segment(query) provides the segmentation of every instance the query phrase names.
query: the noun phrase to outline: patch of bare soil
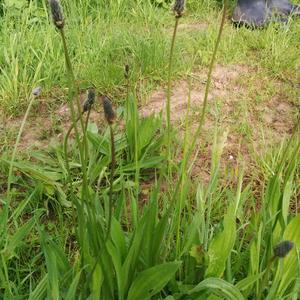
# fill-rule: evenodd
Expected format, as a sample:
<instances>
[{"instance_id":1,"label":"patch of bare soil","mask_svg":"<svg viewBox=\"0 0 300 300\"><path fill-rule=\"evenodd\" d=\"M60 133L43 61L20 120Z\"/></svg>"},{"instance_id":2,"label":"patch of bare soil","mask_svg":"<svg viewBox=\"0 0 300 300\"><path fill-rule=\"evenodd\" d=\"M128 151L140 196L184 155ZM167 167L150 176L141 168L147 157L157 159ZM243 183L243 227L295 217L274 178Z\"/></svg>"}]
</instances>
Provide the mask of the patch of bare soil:
<instances>
[{"instance_id":1,"label":"patch of bare soil","mask_svg":"<svg viewBox=\"0 0 300 300\"><path fill-rule=\"evenodd\" d=\"M19 150L38 149L46 148L50 145L62 142L64 136L71 124L71 114L67 103L62 105L52 112L46 106L47 99L46 99L39 102L38 107L33 110L27 120L21 138L19 146ZM3 119L2 126L6 132L10 131L14 137L16 136L22 123L23 117L16 118ZM102 121L102 114L92 109L89 119L92 122L97 122ZM82 93L80 96L80 100L81 104L85 101L86 93ZM74 102L75 107L76 109L76 104ZM84 115L84 120L86 116Z\"/></svg>"},{"instance_id":2,"label":"patch of bare soil","mask_svg":"<svg viewBox=\"0 0 300 300\"><path fill-rule=\"evenodd\" d=\"M237 97L231 97L235 94L239 94L241 92L241 88L236 80L239 76L239 74L243 74L246 71L244 66L232 66L232 68L228 67L218 66L214 72L210 92L208 98L209 102L212 102L215 98L223 99L224 103L227 108L235 101L237 101ZM172 87L171 106L171 120L175 122L184 120L187 109L189 89L190 91L188 80L180 80L182 81L175 82ZM204 92L207 76L205 70L204 72L193 74L190 79L191 83L191 97L190 102L192 110L199 109L203 102ZM166 89L159 89L150 96L146 103L141 109L141 114L145 116L165 110L166 102Z\"/></svg>"},{"instance_id":3,"label":"patch of bare soil","mask_svg":"<svg viewBox=\"0 0 300 300\"><path fill-rule=\"evenodd\" d=\"M214 127L218 126L221 131L228 131L228 135L226 140L221 162L222 170L233 169L237 166L238 160L244 160L247 169L254 164L252 154L263 155L270 145L274 145L282 140L284 136L290 133L293 127L296 108L282 92L281 83L276 81L273 84L275 88L271 96L265 93L265 85L269 85L268 78L260 78L259 71L242 65L234 65L224 66L218 65L214 69L210 92L209 91L206 119L201 138L201 149L198 153L194 164L193 175L202 177L206 182L209 177L211 149L213 141ZM204 97L207 69L193 75L188 79L177 81L172 85L171 106L171 121L178 128L182 127L187 114L188 102L188 94L191 94L189 120L191 124L191 135L196 131ZM141 109L141 114L145 116L165 111L166 99L166 87L157 90L151 95ZM262 102L256 101L262 94L264 98ZM249 88L254 89L254 93L249 93ZM252 78L250 88L248 78Z\"/></svg>"}]
</instances>

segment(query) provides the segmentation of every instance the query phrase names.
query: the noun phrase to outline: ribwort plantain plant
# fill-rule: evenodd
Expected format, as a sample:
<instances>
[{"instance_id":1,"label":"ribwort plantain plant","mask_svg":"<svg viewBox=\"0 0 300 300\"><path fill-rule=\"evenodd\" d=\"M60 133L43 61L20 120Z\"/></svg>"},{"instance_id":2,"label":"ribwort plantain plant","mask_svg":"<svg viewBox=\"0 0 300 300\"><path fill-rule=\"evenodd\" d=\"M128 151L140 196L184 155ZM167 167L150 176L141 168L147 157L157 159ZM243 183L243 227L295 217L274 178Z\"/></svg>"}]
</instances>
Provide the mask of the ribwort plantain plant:
<instances>
[{"instance_id":1,"label":"ribwort plantain plant","mask_svg":"<svg viewBox=\"0 0 300 300\"><path fill-rule=\"evenodd\" d=\"M65 162L68 174L67 178L71 188L70 193L73 210L73 221L75 218L74 203L77 209L78 231L78 239L82 254L80 258L81 260L81 264L84 265L84 259L88 254L88 250L86 246L86 236L87 234L86 229L87 221L85 217L85 207L89 215L91 211L89 204L90 199L87 175L88 143L87 143L86 132L83 117L83 113L79 98L79 94L68 49L65 33L64 31L65 21L60 3L58 0L49 0L49 4L52 16L53 22L60 34L63 46L68 84L68 102L71 114L72 125L69 134L65 136L64 147ZM68 165L68 157L67 148L68 138L72 128L74 128L77 147L78 147L82 173L82 186L79 200L72 188L72 181L70 169ZM81 139L80 132L77 126L77 120L81 121L80 122L82 134L82 142ZM74 100L75 99L77 106L77 113L75 109Z\"/></svg>"},{"instance_id":2,"label":"ribwort plantain plant","mask_svg":"<svg viewBox=\"0 0 300 300\"><path fill-rule=\"evenodd\" d=\"M107 225L107 229L106 240L107 240L110 234L112 220L113 208L113 187L114 175L116 163L115 150L114 132L112 126L115 120L115 113L113 109L112 104L108 97L107 96L103 96L101 97L105 118L109 126L110 134L111 154L111 158L110 179L109 200L109 212Z\"/></svg>"},{"instance_id":3,"label":"ribwort plantain plant","mask_svg":"<svg viewBox=\"0 0 300 300\"><path fill-rule=\"evenodd\" d=\"M68 85L69 92L68 93L68 102L71 114L72 124L73 129L74 127L77 145L79 149L82 168L83 181L82 198L88 198L87 178L86 171L86 165L85 152L87 148L87 143L84 123L83 121L82 110L79 99L76 84L75 78L71 61L66 40L64 29L65 25L65 17L64 19L62 8L58 0L49 0L49 5L54 25L55 25L61 36L65 58L65 62L67 71ZM83 143L81 143L79 131L77 125L77 119L80 120L81 127L83 134ZM76 99L77 107L77 118L76 115L74 103L74 98ZM65 157L66 163L67 164L67 157ZM68 143L66 139L65 144Z\"/></svg>"},{"instance_id":4,"label":"ribwort plantain plant","mask_svg":"<svg viewBox=\"0 0 300 300\"><path fill-rule=\"evenodd\" d=\"M168 169L169 174L170 172L171 149L171 89L171 77L173 60L175 43L178 28L179 20L182 17L185 6L185 0L176 0L173 9L173 11L175 15L175 22L171 44L168 67L168 74L167 93L166 110L167 132L167 151Z\"/></svg>"}]
</instances>

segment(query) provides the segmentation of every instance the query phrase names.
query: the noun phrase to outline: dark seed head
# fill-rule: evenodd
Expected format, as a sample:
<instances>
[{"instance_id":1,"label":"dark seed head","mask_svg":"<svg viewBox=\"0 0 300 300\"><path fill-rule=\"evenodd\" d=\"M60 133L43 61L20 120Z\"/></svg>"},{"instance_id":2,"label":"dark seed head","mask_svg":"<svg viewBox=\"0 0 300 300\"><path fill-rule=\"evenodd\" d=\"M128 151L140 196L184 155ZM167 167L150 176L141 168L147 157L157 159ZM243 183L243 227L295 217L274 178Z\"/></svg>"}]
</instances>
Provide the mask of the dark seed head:
<instances>
[{"instance_id":1,"label":"dark seed head","mask_svg":"<svg viewBox=\"0 0 300 300\"><path fill-rule=\"evenodd\" d=\"M129 65L127 64L125 65L125 69L124 73L125 79L128 79L129 77Z\"/></svg>"},{"instance_id":2,"label":"dark seed head","mask_svg":"<svg viewBox=\"0 0 300 300\"><path fill-rule=\"evenodd\" d=\"M273 250L274 252L274 256L281 258L283 258L290 252L294 245L294 243L290 241L286 240L287 241L283 241L276 245Z\"/></svg>"},{"instance_id":3,"label":"dark seed head","mask_svg":"<svg viewBox=\"0 0 300 300\"><path fill-rule=\"evenodd\" d=\"M174 12L176 17L182 17L185 6L185 0L175 0L175 3L173 9Z\"/></svg>"},{"instance_id":4,"label":"dark seed head","mask_svg":"<svg viewBox=\"0 0 300 300\"><path fill-rule=\"evenodd\" d=\"M58 29L62 29L64 26L64 19L62 11L62 8L60 4L59 0L48 0L52 16L53 21L55 25Z\"/></svg>"},{"instance_id":5,"label":"dark seed head","mask_svg":"<svg viewBox=\"0 0 300 300\"><path fill-rule=\"evenodd\" d=\"M96 93L94 88L90 88L88 91L87 99L86 100L83 105L83 112L86 112L90 110L95 101L95 99Z\"/></svg>"},{"instance_id":6,"label":"dark seed head","mask_svg":"<svg viewBox=\"0 0 300 300\"><path fill-rule=\"evenodd\" d=\"M102 96L102 101L105 117L107 121L110 125L114 123L115 117L115 113L113 109L112 104L108 97L106 96Z\"/></svg>"}]
</instances>

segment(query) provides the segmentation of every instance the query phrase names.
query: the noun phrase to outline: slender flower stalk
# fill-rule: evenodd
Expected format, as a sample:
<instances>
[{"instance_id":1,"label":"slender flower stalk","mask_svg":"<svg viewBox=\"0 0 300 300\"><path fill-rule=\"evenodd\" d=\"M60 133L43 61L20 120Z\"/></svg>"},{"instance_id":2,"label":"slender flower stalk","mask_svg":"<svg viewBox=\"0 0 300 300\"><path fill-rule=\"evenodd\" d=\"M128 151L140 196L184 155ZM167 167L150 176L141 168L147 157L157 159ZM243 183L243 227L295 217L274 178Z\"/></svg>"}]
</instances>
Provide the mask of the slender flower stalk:
<instances>
[{"instance_id":1,"label":"slender flower stalk","mask_svg":"<svg viewBox=\"0 0 300 300\"><path fill-rule=\"evenodd\" d=\"M113 181L115 169L116 161L115 152L115 148L114 135L113 128L112 126L114 122L116 117L112 105L111 101L106 96L102 96L102 102L105 118L109 126L110 131L111 147L111 162L110 179L109 200L109 212L107 230L106 241L110 235L112 219L113 207Z\"/></svg>"},{"instance_id":2,"label":"slender flower stalk","mask_svg":"<svg viewBox=\"0 0 300 300\"><path fill-rule=\"evenodd\" d=\"M91 88L93 89L89 89L88 92L87 98L83 105L83 109L81 115L82 115L87 112L87 115L85 129L86 130L89 117L91 109L95 101L96 93L95 94L95 89ZM75 126L74 123L72 123L67 132L64 139L64 144L63 146L65 159L67 172L68 172L69 180L68 180L71 185L70 178L71 174L70 169L68 158L68 141L71 133ZM79 115L75 121L75 124L77 124L80 119L80 117Z\"/></svg>"},{"instance_id":3,"label":"slender flower stalk","mask_svg":"<svg viewBox=\"0 0 300 300\"><path fill-rule=\"evenodd\" d=\"M75 127L73 121L67 132L64 138L64 144L63 146L65 159L67 174L68 172L68 181L70 185L70 187L72 187L71 180L71 172L68 157L68 141L70 137L70 135L72 131ZM80 118L79 115L75 121L75 124L77 124Z\"/></svg>"},{"instance_id":4,"label":"slender flower stalk","mask_svg":"<svg viewBox=\"0 0 300 300\"><path fill-rule=\"evenodd\" d=\"M69 55L64 29L65 22L61 6L59 0L48 0L53 21L60 34L62 40L65 58L66 67L67 71L68 83L69 90L68 101L70 109L73 126L75 131L76 141L79 149L81 162L82 166L83 182L82 197L84 195L88 195L87 181L86 166L86 161L84 153L87 148L87 143L84 124L82 115L82 111L80 103L76 86L75 78L73 70L71 61ZM77 119L80 120L81 127L83 132L83 145L81 144L79 131L77 125ZM78 117L76 119L76 114L73 99L76 98L77 109L78 113ZM67 160L67 156L65 159Z\"/></svg>"},{"instance_id":5,"label":"slender flower stalk","mask_svg":"<svg viewBox=\"0 0 300 300\"><path fill-rule=\"evenodd\" d=\"M200 133L201 133L202 127L204 123L206 113L208 100L208 95L212 79L212 74L216 59L216 57L219 47L225 23L228 4L228 0L224 0L223 5L223 10L222 17L217 38L215 45L208 72L204 98L202 111L199 118L200 118L198 126L194 135L193 136L191 143L185 154L181 164L180 173L181 175L177 183L177 187L180 187L184 180L184 175L186 171L188 161L194 149L198 138ZM177 258L179 258L181 245L180 240L181 239L179 230L177 230L176 243L176 254ZM178 206L177 224L181 224L181 215L184 205L180 200ZM183 7L179 3L177 7ZM180 15L180 9L177 13Z\"/></svg>"},{"instance_id":6,"label":"slender flower stalk","mask_svg":"<svg viewBox=\"0 0 300 300\"><path fill-rule=\"evenodd\" d=\"M73 193L72 188L71 189L72 207L74 202L77 207L78 227L78 236L80 245L82 250L81 262L84 266L84 259L88 254L86 239L86 224L87 222L84 213L84 207L86 204L87 212L90 213L90 209L88 203L90 199L89 194L87 175L87 156L88 149L85 126L83 119L83 113L80 102L78 88L76 83L72 65L69 54L64 29L65 24L60 5L59 0L49 0L49 3L54 23L60 34L62 40L66 66L68 83L68 102L71 114L72 124L75 131L76 142L79 150L82 173L82 179L81 202L78 201ZM68 170L68 179L71 185L71 178L70 169L68 165L67 147L66 146L70 132L65 139L65 160ZM79 119L83 135L83 142L81 142L80 134L77 125ZM74 98L76 99L77 113L75 112ZM73 217L75 217L74 210L73 211Z\"/></svg>"},{"instance_id":7,"label":"slender flower stalk","mask_svg":"<svg viewBox=\"0 0 300 300\"><path fill-rule=\"evenodd\" d=\"M129 91L130 85L129 76L130 68L128 64L126 64L124 70L124 75L126 83L126 91L127 95L126 96L128 101L129 97Z\"/></svg>"},{"instance_id":8,"label":"slender flower stalk","mask_svg":"<svg viewBox=\"0 0 300 300\"><path fill-rule=\"evenodd\" d=\"M191 146L183 163L183 170L185 170L188 161L195 147L197 139L199 136L201 132L202 128L204 124L207 107L208 101L208 96L211 84L212 78L212 74L214 67L216 59L217 54L221 40L222 35L225 24L227 10L228 4L228 0L224 0L223 3L223 12L221 21L217 38L214 50L209 67L207 78L207 82L206 82L204 98L202 111L201 113L199 122L198 127L192 141Z\"/></svg>"},{"instance_id":9,"label":"slender flower stalk","mask_svg":"<svg viewBox=\"0 0 300 300\"><path fill-rule=\"evenodd\" d=\"M166 110L167 132L167 154L168 166L170 166L171 154L171 116L170 118L171 112L171 77L173 60L175 44L176 37L178 28L179 20L182 17L185 5L185 0L176 0L173 10L175 15L175 22L173 34L171 44L170 54L169 56L168 73L167 94Z\"/></svg>"},{"instance_id":10,"label":"slender flower stalk","mask_svg":"<svg viewBox=\"0 0 300 300\"><path fill-rule=\"evenodd\" d=\"M65 35L63 29L60 30L64 48L65 58L68 73L69 87L69 103L71 114L72 121L74 128L77 142L80 154L81 161L82 165L83 179L84 184L83 185L83 193L86 188L86 181L87 183L86 174L86 162L84 158L84 151L86 143L86 139L83 120L82 115L82 111L78 96L76 95L75 78L71 62L68 51ZM80 136L79 131L77 126L77 118L79 120L83 131L83 141L84 143L83 148L80 140ZM75 108L73 102L74 96L76 99L78 113L78 117L76 118Z\"/></svg>"},{"instance_id":11,"label":"slender flower stalk","mask_svg":"<svg viewBox=\"0 0 300 300\"><path fill-rule=\"evenodd\" d=\"M127 125L130 119L134 118L134 150L135 172L135 177L136 195L136 199L138 199L139 188L139 184L138 180L139 176L138 160L137 155L137 130L136 126L137 120L136 122L137 117L135 113L132 117L130 113L129 113L131 105L134 104L134 106L136 105L135 100L131 98L131 93L132 93L131 89L130 80L130 68L129 64L125 64L124 69L124 75L126 91L126 97L125 122ZM127 230L129 230L129 223L130 223L128 214L127 205L125 205L124 208L126 222ZM136 215L132 210L133 220L134 224L136 220L135 215ZM134 101L133 103L131 102Z\"/></svg>"},{"instance_id":12,"label":"slender flower stalk","mask_svg":"<svg viewBox=\"0 0 300 300\"><path fill-rule=\"evenodd\" d=\"M127 81L129 78L129 69L130 69L128 64L126 64L124 70L124 76Z\"/></svg>"},{"instance_id":13,"label":"slender flower stalk","mask_svg":"<svg viewBox=\"0 0 300 300\"><path fill-rule=\"evenodd\" d=\"M228 0L224 0L223 3L223 12L218 34L213 53L210 63L208 71L207 80L206 84L202 111L200 114L200 118L198 126L192 140L190 148L187 157L187 161L195 147L197 140L198 137L201 132L205 119L206 111L207 110L208 96L211 84L212 78L212 74L214 67L216 59L217 54L221 40L222 35L225 23L228 6Z\"/></svg>"},{"instance_id":14,"label":"slender flower stalk","mask_svg":"<svg viewBox=\"0 0 300 300\"><path fill-rule=\"evenodd\" d=\"M95 101L96 93L94 88L90 88L88 91L87 99L84 103L83 108L83 113L87 112L84 129L85 136L86 136L88 125L89 120L91 111L91 109ZM88 161L89 150L89 146L87 141L86 139L85 148L85 161Z\"/></svg>"}]
</instances>

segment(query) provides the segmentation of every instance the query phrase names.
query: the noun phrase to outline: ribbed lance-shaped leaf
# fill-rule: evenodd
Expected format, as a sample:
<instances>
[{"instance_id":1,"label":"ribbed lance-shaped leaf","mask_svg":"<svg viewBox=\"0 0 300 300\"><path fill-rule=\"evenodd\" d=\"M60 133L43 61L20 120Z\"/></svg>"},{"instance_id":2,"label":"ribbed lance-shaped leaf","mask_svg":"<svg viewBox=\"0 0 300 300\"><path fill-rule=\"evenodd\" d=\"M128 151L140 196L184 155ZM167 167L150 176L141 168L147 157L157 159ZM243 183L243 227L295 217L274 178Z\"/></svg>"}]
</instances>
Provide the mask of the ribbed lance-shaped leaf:
<instances>
[{"instance_id":1,"label":"ribbed lance-shaped leaf","mask_svg":"<svg viewBox=\"0 0 300 300\"><path fill-rule=\"evenodd\" d=\"M157 197L158 192L157 189L152 192L151 199L151 201L148 208L149 212L148 218L147 218L145 226L145 230L142 255L145 262L145 268L152 267L151 263L153 257L152 248L154 236L155 228L157 217Z\"/></svg>"},{"instance_id":2,"label":"ribbed lance-shaped leaf","mask_svg":"<svg viewBox=\"0 0 300 300\"><path fill-rule=\"evenodd\" d=\"M139 162L140 169L141 168L145 168L145 169L149 168L153 168L159 166L159 164L163 162L166 159L162 156L153 156L150 158L144 159ZM134 163L130 163L123 167L122 168L122 172L129 172L134 171L136 167Z\"/></svg>"},{"instance_id":3,"label":"ribbed lance-shaped leaf","mask_svg":"<svg viewBox=\"0 0 300 300\"><path fill-rule=\"evenodd\" d=\"M190 225L187 229L188 229L187 232L189 232L184 242L184 246L182 251L181 254L182 256L185 252L186 254L190 248L191 249L193 243L197 234L202 220L200 215L198 212L194 217L191 224Z\"/></svg>"},{"instance_id":4,"label":"ribbed lance-shaped leaf","mask_svg":"<svg viewBox=\"0 0 300 300\"><path fill-rule=\"evenodd\" d=\"M150 212L149 207L137 225L132 239L129 248L127 256L122 266L122 272L124 275L125 284L124 282L125 292L127 292L134 278L137 268L138 262L141 256L141 252L143 247L144 247L145 230L148 220L149 220Z\"/></svg>"},{"instance_id":5,"label":"ribbed lance-shaped leaf","mask_svg":"<svg viewBox=\"0 0 300 300\"><path fill-rule=\"evenodd\" d=\"M198 285L188 292L189 295L203 291L208 290L212 293L216 295L221 297L222 299L233 300L246 300L237 288L231 284L221 279L217 278L208 278L198 284ZM201 296L198 298L202 300ZM198 299L194 297L193 299Z\"/></svg>"},{"instance_id":6,"label":"ribbed lance-shaped leaf","mask_svg":"<svg viewBox=\"0 0 300 300\"><path fill-rule=\"evenodd\" d=\"M25 162L15 162L14 161L13 166L21 172L36 180L42 181L44 183L51 185L55 185L57 181L61 180L62 178L62 174L58 171L60 170L52 170L44 169L38 166L34 165L34 168L32 164Z\"/></svg>"},{"instance_id":7,"label":"ribbed lance-shaped leaf","mask_svg":"<svg viewBox=\"0 0 300 300\"><path fill-rule=\"evenodd\" d=\"M165 246L164 240L166 236L166 234L170 225L169 222L170 215L171 213L171 209L168 209L166 212L159 221L157 225L153 234L152 255L152 263L156 263L161 259L161 255L162 251L166 249L166 244Z\"/></svg>"},{"instance_id":8,"label":"ribbed lance-shaped leaf","mask_svg":"<svg viewBox=\"0 0 300 300\"><path fill-rule=\"evenodd\" d=\"M140 158L140 154L141 148L140 150L139 135L140 121L138 117L138 112L136 103L136 99L131 95L130 94L129 98L126 103L126 135L129 148L130 152L130 156L132 160L135 158L135 154L137 154L137 158Z\"/></svg>"},{"instance_id":9,"label":"ribbed lance-shaped leaf","mask_svg":"<svg viewBox=\"0 0 300 300\"><path fill-rule=\"evenodd\" d=\"M264 273L260 273L256 275L252 275L245 278L238 282L235 286L238 290L243 291L249 288L256 282L261 279L261 278L263 274Z\"/></svg>"},{"instance_id":10,"label":"ribbed lance-shaped leaf","mask_svg":"<svg viewBox=\"0 0 300 300\"><path fill-rule=\"evenodd\" d=\"M112 218L112 231L111 229L112 240L118 252L118 256L123 263L123 259L125 258L127 249L126 248L126 241L124 231L123 231L120 223L114 218Z\"/></svg>"},{"instance_id":11,"label":"ribbed lance-shaped leaf","mask_svg":"<svg viewBox=\"0 0 300 300\"><path fill-rule=\"evenodd\" d=\"M47 269L48 275L48 279L47 294L50 300L51 299L58 299L60 298L59 279L60 279L59 272L57 264L57 259L54 253L51 248L46 242L42 242L43 246L43 249L46 260Z\"/></svg>"},{"instance_id":12,"label":"ribbed lance-shaped leaf","mask_svg":"<svg viewBox=\"0 0 300 300\"><path fill-rule=\"evenodd\" d=\"M230 206L227 213L224 217L224 221L223 224L224 228L222 232L217 235L212 241L209 246L208 254L209 260L208 268L206 271L205 276L206 278L211 277L221 277L225 269L226 262L231 252L235 242L236 236L236 224L234 210L234 206Z\"/></svg>"},{"instance_id":13,"label":"ribbed lance-shaped leaf","mask_svg":"<svg viewBox=\"0 0 300 300\"><path fill-rule=\"evenodd\" d=\"M45 231L40 231L41 241L43 251L46 261L47 270L48 274L48 297L51 299L60 299L60 283L65 274L66 274L70 271L71 267L62 249L50 239Z\"/></svg>"},{"instance_id":14,"label":"ribbed lance-shaped leaf","mask_svg":"<svg viewBox=\"0 0 300 300\"><path fill-rule=\"evenodd\" d=\"M155 266L148 269L140 273L134 281L129 290L128 296L127 300L141 300L141 299L145 300L149 299L156 294L161 291L166 284L170 281L178 269L181 263L179 262L170 262L172 263L167 263Z\"/></svg>"},{"instance_id":15,"label":"ribbed lance-shaped leaf","mask_svg":"<svg viewBox=\"0 0 300 300\"><path fill-rule=\"evenodd\" d=\"M111 257L115 271L116 276L117 280L118 290L119 299L124 299L124 290L125 280L124 271L122 268L121 256L118 254L120 254L116 246L112 243L109 241L108 241L106 246L108 252Z\"/></svg>"},{"instance_id":16,"label":"ribbed lance-shaped leaf","mask_svg":"<svg viewBox=\"0 0 300 300\"><path fill-rule=\"evenodd\" d=\"M93 273L91 285L91 299L101 299L101 295L103 283L104 281L104 277L100 264L97 264ZM107 292L109 292L109 286L106 291Z\"/></svg>"}]
</instances>

